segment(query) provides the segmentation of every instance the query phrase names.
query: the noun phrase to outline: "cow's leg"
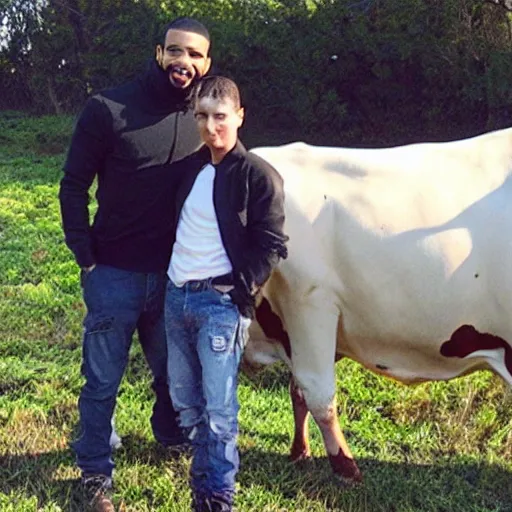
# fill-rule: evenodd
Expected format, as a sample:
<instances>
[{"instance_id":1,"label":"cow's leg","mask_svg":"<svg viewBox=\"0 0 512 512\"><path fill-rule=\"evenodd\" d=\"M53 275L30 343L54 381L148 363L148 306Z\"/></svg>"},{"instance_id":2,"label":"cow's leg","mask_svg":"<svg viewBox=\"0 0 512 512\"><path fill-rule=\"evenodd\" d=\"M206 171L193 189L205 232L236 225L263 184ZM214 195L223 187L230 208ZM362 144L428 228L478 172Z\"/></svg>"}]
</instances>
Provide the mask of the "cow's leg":
<instances>
[{"instance_id":1,"label":"cow's leg","mask_svg":"<svg viewBox=\"0 0 512 512\"><path fill-rule=\"evenodd\" d=\"M340 478L345 483L350 484L362 481L362 475L353 457L349 447L339 425L336 406L336 399L334 398L329 406L315 409L312 414L320 429L322 434L331 466L336 476Z\"/></svg>"},{"instance_id":2,"label":"cow's leg","mask_svg":"<svg viewBox=\"0 0 512 512\"><path fill-rule=\"evenodd\" d=\"M335 305L335 298L320 288L314 288L301 304L293 303L294 311L283 315L288 321L286 327L290 336L292 353L291 362L292 373L296 383L302 391L306 407L312 414L321 431L328 456L334 473L346 483L361 482L362 476L355 462L338 422L335 397L335 350L339 313ZM300 423L296 427L296 434L300 429ZM303 418L304 413L300 414L299 419Z\"/></svg>"},{"instance_id":3,"label":"cow's leg","mask_svg":"<svg viewBox=\"0 0 512 512\"><path fill-rule=\"evenodd\" d=\"M309 412L302 391L296 384L292 376L290 380L290 393L293 409L295 429L294 438L292 445L290 457L293 462L297 462L310 457L309 436L308 418Z\"/></svg>"}]
</instances>

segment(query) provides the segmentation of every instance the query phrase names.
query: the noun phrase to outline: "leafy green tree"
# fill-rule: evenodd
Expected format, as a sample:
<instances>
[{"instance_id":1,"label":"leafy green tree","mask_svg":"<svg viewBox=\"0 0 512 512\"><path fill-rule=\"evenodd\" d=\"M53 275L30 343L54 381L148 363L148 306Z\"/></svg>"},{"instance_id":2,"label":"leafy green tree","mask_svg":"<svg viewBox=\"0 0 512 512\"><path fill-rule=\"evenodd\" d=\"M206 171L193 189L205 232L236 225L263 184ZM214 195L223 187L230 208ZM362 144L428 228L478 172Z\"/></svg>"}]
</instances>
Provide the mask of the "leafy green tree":
<instances>
[{"instance_id":1,"label":"leafy green tree","mask_svg":"<svg viewBox=\"0 0 512 512\"><path fill-rule=\"evenodd\" d=\"M41 28L42 23L41 12L44 3L38 0L0 0L0 86L4 94L0 96L0 106L4 108L23 108L30 104L31 100L28 88L28 78L31 66L31 36ZM9 91L17 91L16 96L5 94Z\"/></svg>"},{"instance_id":2,"label":"leafy green tree","mask_svg":"<svg viewBox=\"0 0 512 512\"><path fill-rule=\"evenodd\" d=\"M1 42L0 51L0 107L13 106L44 112L72 111L82 105L88 93L123 82L139 72L162 38L162 26L178 15L199 17L211 30L214 71L233 77L240 84L248 113L244 136L255 143L278 142L300 139L324 144L379 145L460 137L510 124L512 117L512 9L510 0L119 0L0 0Z\"/></svg>"}]
</instances>

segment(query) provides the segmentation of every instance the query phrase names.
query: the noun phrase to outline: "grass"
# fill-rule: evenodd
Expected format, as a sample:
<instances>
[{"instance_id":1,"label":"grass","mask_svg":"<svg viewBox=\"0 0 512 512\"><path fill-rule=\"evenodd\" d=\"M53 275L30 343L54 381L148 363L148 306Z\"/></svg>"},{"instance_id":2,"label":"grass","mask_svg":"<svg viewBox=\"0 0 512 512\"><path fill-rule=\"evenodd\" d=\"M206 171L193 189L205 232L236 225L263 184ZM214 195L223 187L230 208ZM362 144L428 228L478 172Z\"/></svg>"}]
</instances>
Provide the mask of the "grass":
<instances>
[{"instance_id":1,"label":"grass","mask_svg":"<svg viewBox=\"0 0 512 512\"><path fill-rule=\"evenodd\" d=\"M348 360L338 364L338 410L345 433L365 475L365 485L355 489L344 489L332 476L317 428L312 427L312 460L294 466L287 459L294 427L287 389L288 374L282 366L270 367L253 379L242 375L239 389L242 465L239 477L238 511L443 512L512 512L512 396L499 379L486 372L454 381L406 388L373 375ZM73 126L71 117L28 118L12 111L0 114L0 512L69 511L80 510L79 477L69 446L77 424L77 399L82 382L79 371L81 323L84 312L76 266L64 244L60 226L57 192L65 150ZM125 446L116 453L116 499L123 502L124 511L189 511L190 499L187 484L188 457L172 457L153 441L148 423L151 404L150 379L139 348L134 342L130 364L119 395L116 421Z\"/></svg>"}]
</instances>

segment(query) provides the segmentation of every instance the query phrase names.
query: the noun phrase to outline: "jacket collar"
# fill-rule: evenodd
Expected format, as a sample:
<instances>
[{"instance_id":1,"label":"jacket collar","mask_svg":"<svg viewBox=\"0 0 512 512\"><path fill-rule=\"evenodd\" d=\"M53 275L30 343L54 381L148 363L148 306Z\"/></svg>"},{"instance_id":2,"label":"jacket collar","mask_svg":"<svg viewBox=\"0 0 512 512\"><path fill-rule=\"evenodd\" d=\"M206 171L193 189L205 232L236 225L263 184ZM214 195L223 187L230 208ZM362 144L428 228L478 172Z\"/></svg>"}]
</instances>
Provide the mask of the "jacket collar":
<instances>
[{"instance_id":1,"label":"jacket collar","mask_svg":"<svg viewBox=\"0 0 512 512\"><path fill-rule=\"evenodd\" d=\"M234 163L247 155L247 151L240 140L238 138L234 147L222 160L217 166L224 167L224 166L229 167Z\"/></svg>"},{"instance_id":2,"label":"jacket collar","mask_svg":"<svg viewBox=\"0 0 512 512\"><path fill-rule=\"evenodd\" d=\"M219 164L211 164L215 166L214 167L223 169L231 167L234 163L246 156L247 151L242 142L238 139L233 149L229 152L226 155ZM199 163L203 166L211 162L211 154L209 149L205 144L195 153Z\"/></svg>"},{"instance_id":3,"label":"jacket collar","mask_svg":"<svg viewBox=\"0 0 512 512\"><path fill-rule=\"evenodd\" d=\"M169 82L168 74L160 68L155 59L150 61L147 71L142 76L140 80L141 85L145 93L145 98L152 111L158 113L165 113L182 110L186 111L190 103L190 99L192 87L184 91L174 88Z\"/></svg>"}]
</instances>

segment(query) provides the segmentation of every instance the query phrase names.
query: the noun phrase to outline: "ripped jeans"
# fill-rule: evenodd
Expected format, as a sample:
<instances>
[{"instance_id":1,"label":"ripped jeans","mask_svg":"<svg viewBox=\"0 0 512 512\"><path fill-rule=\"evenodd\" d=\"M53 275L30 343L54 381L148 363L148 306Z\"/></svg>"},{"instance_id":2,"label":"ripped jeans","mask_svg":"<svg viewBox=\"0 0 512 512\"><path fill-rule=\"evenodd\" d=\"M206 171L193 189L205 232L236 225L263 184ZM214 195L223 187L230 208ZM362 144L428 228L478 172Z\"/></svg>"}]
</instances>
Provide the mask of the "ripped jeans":
<instances>
[{"instance_id":1,"label":"ripped jeans","mask_svg":"<svg viewBox=\"0 0 512 512\"><path fill-rule=\"evenodd\" d=\"M176 409L179 413L180 423L192 442L193 456L190 473L192 490L196 501L215 496L232 505L235 488L235 478L239 468L239 456L237 447L238 423L237 377L239 364L247 336L250 319L243 318L227 293L221 293L208 284L192 281L179 288L170 281L167 288L165 312L168 352L168 371L171 396Z\"/></svg>"},{"instance_id":2,"label":"ripped jeans","mask_svg":"<svg viewBox=\"0 0 512 512\"><path fill-rule=\"evenodd\" d=\"M165 273L138 273L98 264L93 270L81 276L84 300L87 307L87 314L84 321L84 330L82 360L82 373L86 380L79 397L80 436L72 445L76 455L78 465L84 474L100 474L111 476L114 466L110 441L112 426L111 422L116 402L117 392L128 362L132 336L136 330L147 362L153 375L152 387L156 396L151 419L151 423L155 439L165 445L179 444L185 440L177 421L177 414L172 405L168 390L167 367L167 348L164 323L164 302L167 279Z\"/></svg>"}]
</instances>

